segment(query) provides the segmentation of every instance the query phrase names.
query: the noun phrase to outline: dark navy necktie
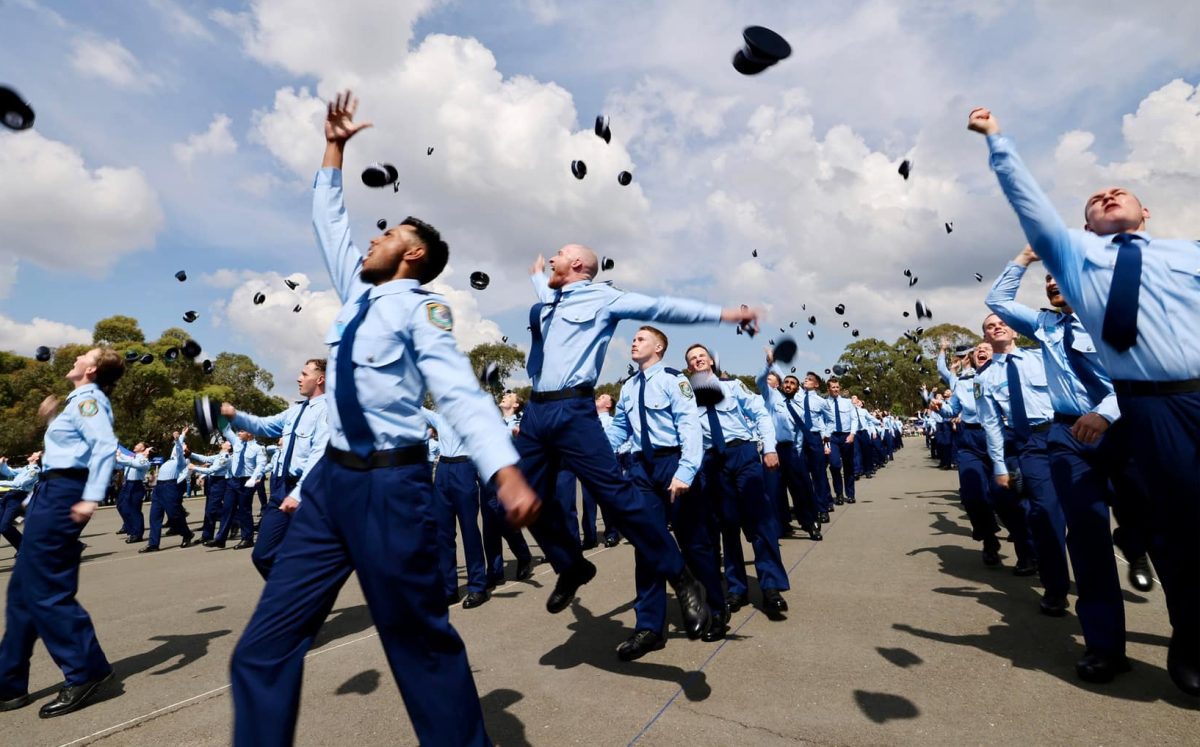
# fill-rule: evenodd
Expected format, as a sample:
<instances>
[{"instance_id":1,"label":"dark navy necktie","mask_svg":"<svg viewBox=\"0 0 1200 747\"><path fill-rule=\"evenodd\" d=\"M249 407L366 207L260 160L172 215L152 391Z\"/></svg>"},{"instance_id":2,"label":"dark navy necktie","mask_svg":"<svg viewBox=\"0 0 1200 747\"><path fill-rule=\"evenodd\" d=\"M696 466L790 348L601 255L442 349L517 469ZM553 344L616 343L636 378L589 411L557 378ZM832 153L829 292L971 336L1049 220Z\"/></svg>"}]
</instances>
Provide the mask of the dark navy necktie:
<instances>
[{"instance_id":1,"label":"dark navy necktie","mask_svg":"<svg viewBox=\"0 0 1200 747\"><path fill-rule=\"evenodd\" d=\"M835 397L832 401L835 414L835 428L837 432L843 432L842 421L841 423L840 413L839 398Z\"/></svg>"},{"instance_id":2,"label":"dark navy necktie","mask_svg":"<svg viewBox=\"0 0 1200 747\"><path fill-rule=\"evenodd\" d=\"M350 451L364 459L368 457L374 448L374 435L369 426L357 396L357 390L354 373L356 367L353 361L352 353L356 334L370 307L369 298L370 291L366 290L359 298L357 312L344 329L338 348L336 364L336 375L335 402L342 428L350 447Z\"/></svg>"},{"instance_id":3,"label":"dark navy necktie","mask_svg":"<svg viewBox=\"0 0 1200 747\"><path fill-rule=\"evenodd\" d=\"M641 377L641 385L639 389L639 397L638 402L640 426L640 444L642 452L645 458L652 458L653 454L645 402L645 392L647 384L647 380L644 372L638 375Z\"/></svg>"},{"instance_id":4,"label":"dark navy necktie","mask_svg":"<svg viewBox=\"0 0 1200 747\"><path fill-rule=\"evenodd\" d=\"M812 417L809 398L809 392L806 390L804 394L804 419L805 425L808 430L812 430Z\"/></svg>"},{"instance_id":5,"label":"dark navy necktie","mask_svg":"<svg viewBox=\"0 0 1200 747\"><path fill-rule=\"evenodd\" d=\"M1109 393L1109 389L1090 366L1082 353L1074 348L1074 319L1072 315L1064 315L1062 320L1063 326L1063 343L1065 351L1065 356L1071 369L1079 379L1087 391L1093 407L1097 406Z\"/></svg>"},{"instance_id":6,"label":"dark navy necktie","mask_svg":"<svg viewBox=\"0 0 1200 747\"><path fill-rule=\"evenodd\" d=\"M1118 244L1117 258L1115 264L1102 327L1102 339L1120 352L1124 352L1137 343L1137 321L1142 261L1141 250L1132 234L1119 234L1113 238L1113 243Z\"/></svg>"},{"instance_id":7,"label":"dark navy necktie","mask_svg":"<svg viewBox=\"0 0 1200 747\"><path fill-rule=\"evenodd\" d=\"M305 411L310 402L306 399L301 406L292 425L290 437L288 443L283 460L280 474L285 477L290 474L289 470L296 439L296 430Z\"/></svg>"},{"instance_id":8,"label":"dark navy necktie","mask_svg":"<svg viewBox=\"0 0 1200 747\"><path fill-rule=\"evenodd\" d=\"M1031 428L1025 408L1020 376L1015 357L1010 353L1007 357L1007 379L1009 391L1009 401L1013 428L1016 435L1023 440L1028 439L1032 434Z\"/></svg>"},{"instance_id":9,"label":"dark navy necktie","mask_svg":"<svg viewBox=\"0 0 1200 747\"><path fill-rule=\"evenodd\" d=\"M794 408L792 399L785 399L785 405L791 416L798 432L802 430L803 422Z\"/></svg>"},{"instance_id":10,"label":"dark navy necktie","mask_svg":"<svg viewBox=\"0 0 1200 747\"><path fill-rule=\"evenodd\" d=\"M555 292L554 301L550 304L542 303L535 304L530 308L529 321L532 343L527 362L527 373L531 379L540 376L544 360L544 336L542 326L541 312L548 304L550 308L545 320L547 333L555 311L562 297L561 289Z\"/></svg>"},{"instance_id":11,"label":"dark navy necktie","mask_svg":"<svg viewBox=\"0 0 1200 747\"><path fill-rule=\"evenodd\" d=\"M707 417L710 427L710 438L712 446L719 452L723 452L726 447L726 443L723 431L715 407L709 406L707 409Z\"/></svg>"},{"instance_id":12,"label":"dark navy necktie","mask_svg":"<svg viewBox=\"0 0 1200 747\"><path fill-rule=\"evenodd\" d=\"M241 447L233 476L235 477L240 476L244 469L245 463L245 455L247 444L247 442L243 441Z\"/></svg>"}]
</instances>

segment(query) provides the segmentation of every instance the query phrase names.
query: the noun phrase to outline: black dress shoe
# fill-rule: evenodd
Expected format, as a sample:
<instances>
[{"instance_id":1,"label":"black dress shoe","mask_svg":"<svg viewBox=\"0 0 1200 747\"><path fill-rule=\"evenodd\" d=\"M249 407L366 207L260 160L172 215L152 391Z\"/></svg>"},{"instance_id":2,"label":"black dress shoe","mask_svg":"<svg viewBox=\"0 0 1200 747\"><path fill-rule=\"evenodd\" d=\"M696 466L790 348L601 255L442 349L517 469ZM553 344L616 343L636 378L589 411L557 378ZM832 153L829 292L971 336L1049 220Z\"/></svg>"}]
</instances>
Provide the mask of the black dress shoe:
<instances>
[{"instance_id":1,"label":"black dress shoe","mask_svg":"<svg viewBox=\"0 0 1200 747\"><path fill-rule=\"evenodd\" d=\"M148 545L142 548L137 553L142 554L159 551L159 546L155 545Z\"/></svg>"},{"instance_id":2,"label":"black dress shoe","mask_svg":"<svg viewBox=\"0 0 1200 747\"><path fill-rule=\"evenodd\" d=\"M616 547L620 542L620 537L616 535L612 536L606 536L604 540L604 547L609 548Z\"/></svg>"},{"instance_id":3,"label":"black dress shoe","mask_svg":"<svg viewBox=\"0 0 1200 747\"><path fill-rule=\"evenodd\" d=\"M79 685L71 686L65 686L60 690L56 699L42 707L39 711L40 718L50 718L66 714L83 707L94 695L101 686L113 677L112 670L106 675L98 679L89 681Z\"/></svg>"},{"instance_id":4,"label":"black dress shoe","mask_svg":"<svg viewBox=\"0 0 1200 747\"><path fill-rule=\"evenodd\" d=\"M830 518L828 512L820 512L818 515L818 523L830 523Z\"/></svg>"},{"instance_id":5,"label":"black dress shoe","mask_svg":"<svg viewBox=\"0 0 1200 747\"><path fill-rule=\"evenodd\" d=\"M242 540L235 545L233 549L237 550L242 549L252 548L255 544L253 540Z\"/></svg>"},{"instance_id":6,"label":"black dress shoe","mask_svg":"<svg viewBox=\"0 0 1200 747\"><path fill-rule=\"evenodd\" d=\"M1130 561L1130 566L1128 572L1128 578L1131 585L1139 591L1144 592L1151 591L1154 587L1154 578L1151 572L1150 563L1147 555L1143 555Z\"/></svg>"},{"instance_id":7,"label":"black dress shoe","mask_svg":"<svg viewBox=\"0 0 1200 747\"><path fill-rule=\"evenodd\" d=\"M588 560L581 558L575 564L559 575L554 589L546 601L546 609L552 614L556 614L567 608L575 597L579 587L591 581L596 576L596 567Z\"/></svg>"},{"instance_id":8,"label":"black dress shoe","mask_svg":"<svg viewBox=\"0 0 1200 747\"><path fill-rule=\"evenodd\" d=\"M582 550L589 550L594 549L598 547L598 542L594 539L589 541L582 544L581 547Z\"/></svg>"},{"instance_id":9,"label":"black dress shoe","mask_svg":"<svg viewBox=\"0 0 1200 747\"><path fill-rule=\"evenodd\" d=\"M1200 657L1194 653L1187 655L1182 644L1177 643L1178 635L1173 635L1168 651L1167 662L1167 671L1174 684L1182 691L1191 696L1200 696Z\"/></svg>"},{"instance_id":10,"label":"black dress shoe","mask_svg":"<svg viewBox=\"0 0 1200 747\"><path fill-rule=\"evenodd\" d=\"M749 599L747 594L735 595L731 594L727 594L725 599L726 607L731 614L736 612L745 606L749 604Z\"/></svg>"},{"instance_id":11,"label":"black dress shoe","mask_svg":"<svg viewBox=\"0 0 1200 747\"><path fill-rule=\"evenodd\" d=\"M194 534L193 535L183 540L180 545L181 549L199 545L202 543Z\"/></svg>"},{"instance_id":12,"label":"black dress shoe","mask_svg":"<svg viewBox=\"0 0 1200 747\"><path fill-rule=\"evenodd\" d=\"M487 602L490 597L486 592L468 592L462 601L462 608L467 609L478 607Z\"/></svg>"},{"instance_id":13,"label":"black dress shoe","mask_svg":"<svg viewBox=\"0 0 1200 747\"><path fill-rule=\"evenodd\" d=\"M1038 574L1038 565L1036 561L1028 560L1019 560L1013 571L1013 575L1021 577L1028 576L1032 576Z\"/></svg>"},{"instance_id":14,"label":"black dress shoe","mask_svg":"<svg viewBox=\"0 0 1200 747\"><path fill-rule=\"evenodd\" d=\"M30 694L27 692L16 697L0 700L0 712L13 711L28 705L31 701Z\"/></svg>"},{"instance_id":15,"label":"black dress shoe","mask_svg":"<svg viewBox=\"0 0 1200 747\"><path fill-rule=\"evenodd\" d=\"M823 536L819 524L813 524L807 531L811 540L816 541L823 541Z\"/></svg>"},{"instance_id":16,"label":"black dress shoe","mask_svg":"<svg viewBox=\"0 0 1200 747\"><path fill-rule=\"evenodd\" d=\"M854 497L848 497L845 502L848 504L855 504L856 502L856 498Z\"/></svg>"},{"instance_id":17,"label":"black dress shoe","mask_svg":"<svg viewBox=\"0 0 1200 747\"><path fill-rule=\"evenodd\" d=\"M993 535L985 538L983 543L982 560L985 566L993 567L999 565L1001 561L999 553L1001 545L998 539Z\"/></svg>"},{"instance_id":18,"label":"black dress shoe","mask_svg":"<svg viewBox=\"0 0 1200 747\"><path fill-rule=\"evenodd\" d=\"M133 544L140 543L146 541L144 538L127 537L124 541L127 544Z\"/></svg>"},{"instance_id":19,"label":"black dress shoe","mask_svg":"<svg viewBox=\"0 0 1200 747\"><path fill-rule=\"evenodd\" d=\"M843 505L845 501L845 499L841 496L836 496L834 499L834 504L837 505Z\"/></svg>"},{"instance_id":20,"label":"black dress shoe","mask_svg":"<svg viewBox=\"0 0 1200 747\"><path fill-rule=\"evenodd\" d=\"M533 561L531 559L517 564L515 579L519 581L527 580L533 576Z\"/></svg>"},{"instance_id":21,"label":"black dress shoe","mask_svg":"<svg viewBox=\"0 0 1200 747\"><path fill-rule=\"evenodd\" d=\"M1064 596L1058 596L1045 593L1039 604L1040 612L1045 615L1053 617L1062 617L1067 614L1069 606L1068 599Z\"/></svg>"},{"instance_id":22,"label":"black dress shoe","mask_svg":"<svg viewBox=\"0 0 1200 747\"><path fill-rule=\"evenodd\" d=\"M712 621L708 630L701 636L701 640L705 642L716 642L725 638L728 627L728 621L726 615L716 612L712 613Z\"/></svg>"},{"instance_id":23,"label":"black dress shoe","mask_svg":"<svg viewBox=\"0 0 1200 747\"><path fill-rule=\"evenodd\" d=\"M1131 667L1127 656L1088 650L1075 666L1077 674L1082 680L1093 683L1107 683L1113 680L1116 675L1130 671Z\"/></svg>"},{"instance_id":24,"label":"black dress shoe","mask_svg":"<svg viewBox=\"0 0 1200 747\"><path fill-rule=\"evenodd\" d=\"M762 591L763 597L763 608L765 613L769 619L778 621L786 619L783 613L788 612L788 606L778 590L772 589L767 589Z\"/></svg>"},{"instance_id":25,"label":"black dress shoe","mask_svg":"<svg viewBox=\"0 0 1200 747\"><path fill-rule=\"evenodd\" d=\"M202 542L203 546L213 548L220 548L222 549L226 547L226 540L214 540L210 540Z\"/></svg>"},{"instance_id":26,"label":"black dress shoe","mask_svg":"<svg viewBox=\"0 0 1200 747\"><path fill-rule=\"evenodd\" d=\"M829 513L835 512L836 508L835 509L835 505L829 505L827 508L826 512Z\"/></svg>"},{"instance_id":27,"label":"black dress shoe","mask_svg":"<svg viewBox=\"0 0 1200 747\"><path fill-rule=\"evenodd\" d=\"M677 578L669 580L678 600L685 631L689 639L697 639L709 629L712 620L710 611L708 607L704 587L686 567Z\"/></svg>"},{"instance_id":28,"label":"black dress shoe","mask_svg":"<svg viewBox=\"0 0 1200 747\"><path fill-rule=\"evenodd\" d=\"M617 648L617 656L622 661L633 661L650 652L661 649L665 646L665 642L659 634L648 630L638 630L626 641Z\"/></svg>"}]
</instances>

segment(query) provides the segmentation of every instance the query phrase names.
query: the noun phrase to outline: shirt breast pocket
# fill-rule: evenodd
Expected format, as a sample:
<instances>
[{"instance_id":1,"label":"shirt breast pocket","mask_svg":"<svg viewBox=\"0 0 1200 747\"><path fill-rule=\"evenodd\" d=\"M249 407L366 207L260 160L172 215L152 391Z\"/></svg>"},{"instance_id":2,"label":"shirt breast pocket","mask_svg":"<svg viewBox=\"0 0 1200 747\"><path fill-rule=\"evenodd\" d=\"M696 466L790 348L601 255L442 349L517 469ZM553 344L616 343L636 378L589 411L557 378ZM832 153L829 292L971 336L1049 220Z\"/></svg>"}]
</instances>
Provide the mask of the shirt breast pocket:
<instances>
[{"instance_id":1,"label":"shirt breast pocket","mask_svg":"<svg viewBox=\"0 0 1200 747\"><path fill-rule=\"evenodd\" d=\"M385 407L395 402L398 390L405 378L407 346L404 341L394 336L373 336L358 333L354 342L352 359L356 369L369 369L356 375L358 401L365 407Z\"/></svg>"},{"instance_id":2,"label":"shirt breast pocket","mask_svg":"<svg viewBox=\"0 0 1200 747\"><path fill-rule=\"evenodd\" d=\"M1183 284L1185 288L1194 289L1200 287L1200 256L1191 258L1181 257L1172 257L1168 259L1167 264L1173 279Z\"/></svg>"},{"instance_id":3,"label":"shirt breast pocket","mask_svg":"<svg viewBox=\"0 0 1200 747\"><path fill-rule=\"evenodd\" d=\"M591 299L568 305L560 311L560 315L563 320L581 329L593 327L607 304L607 299Z\"/></svg>"},{"instance_id":4,"label":"shirt breast pocket","mask_svg":"<svg viewBox=\"0 0 1200 747\"><path fill-rule=\"evenodd\" d=\"M1037 366L1025 370L1021 372L1021 376L1023 383L1033 388L1042 389L1047 389L1047 380L1044 368Z\"/></svg>"}]
</instances>

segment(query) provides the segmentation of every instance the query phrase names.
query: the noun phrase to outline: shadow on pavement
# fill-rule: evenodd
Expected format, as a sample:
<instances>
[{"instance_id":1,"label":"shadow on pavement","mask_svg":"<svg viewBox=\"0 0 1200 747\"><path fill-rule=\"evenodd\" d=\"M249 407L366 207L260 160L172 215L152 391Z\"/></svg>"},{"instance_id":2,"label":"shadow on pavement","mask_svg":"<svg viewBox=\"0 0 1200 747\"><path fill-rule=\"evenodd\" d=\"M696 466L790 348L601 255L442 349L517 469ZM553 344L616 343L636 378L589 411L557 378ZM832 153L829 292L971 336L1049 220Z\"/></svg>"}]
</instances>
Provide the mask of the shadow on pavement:
<instances>
[{"instance_id":1,"label":"shadow on pavement","mask_svg":"<svg viewBox=\"0 0 1200 747\"><path fill-rule=\"evenodd\" d=\"M177 659L174 663L151 673L156 676L176 671L207 655L210 641L231 634L231 630L226 629L197 634L167 635L150 637L149 641L161 641L158 646L148 651L125 658L113 663L118 679L122 681L130 676L149 670Z\"/></svg>"},{"instance_id":2,"label":"shadow on pavement","mask_svg":"<svg viewBox=\"0 0 1200 747\"><path fill-rule=\"evenodd\" d=\"M373 620L366 604L361 604L332 611L315 637L311 648L315 649L338 639L354 635L373 627Z\"/></svg>"},{"instance_id":3,"label":"shadow on pavement","mask_svg":"<svg viewBox=\"0 0 1200 747\"><path fill-rule=\"evenodd\" d=\"M972 537L972 533L971 529L949 518L946 511L933 511L932 514L936 517L930 528L934 530L935 535L954 535Z\"/></svg>"},{"instance_id":4,"label":"shadow on pavement","mask_svg":"<svg viewBox=\"0 0 1200 747\"><path fill-rule=\"evenodd\" d=\"M497 689L483 695L480 699L488 735L498 747L529 747L530 743L527 737L524 724L514 715L506 710L525 697L520 692L509 689Z\"/></svg>"},{"instance_id":5,"label":"shadow on pavement","mask_svg":"<svg viewBox=\"0 0 1200 747\"><path fill-rule=\"evenodd\" d=\"M890 720L909 719L918 717L920 712L916 705L906 698L895 694L855 690L854 695L856 703L861 711L874 723L881 724Z\"/></svg>"},{"instance_id":6,"label":"shadow on pavement","mask_svg":"<svg viewBox=\"0 0 1200 747\"><path fill-rule=\"evenodd\" d=\"M700 671L688 671L676 666L648 662L645 658L631 662L623 662L617 659L616 647L634 632L614 617L632 608L633 602L626 603L601 616L596 616L580 603L576 602L570 608L576 619L567 628L572 631L571 637L539 658L539 664L560 669L570 669L584 664L619 675L648 678L677 684L691 702L706 700L712 692L704 673ZM675 645L708 645L687 641L684 636L668 634L667 641L675 641Z\"/></svg>"},{"instance_id":7,"label":"shadow on pavement","mask_svg":"<svg viewBox=\"0 0 1200 747\"><path fill-rule=\"evenodd\" d=\"M367 695L377 690L380 684L381 675L378 669L369 669L353 676L337 688L334 694L341 695L352 694Z\"/></svg>"},{"instance_id":8,"label":"shadow on pavement","mask_svg":"<svg viewBox=\"0 0 1200 747\"><path fill-rule=\"evenodd\" d=\"M881 656L894 665L901 668L906 668L924 663L919 656L905 648L889 648L877 647L876 650Z\"/></svg>"}]
</instances>

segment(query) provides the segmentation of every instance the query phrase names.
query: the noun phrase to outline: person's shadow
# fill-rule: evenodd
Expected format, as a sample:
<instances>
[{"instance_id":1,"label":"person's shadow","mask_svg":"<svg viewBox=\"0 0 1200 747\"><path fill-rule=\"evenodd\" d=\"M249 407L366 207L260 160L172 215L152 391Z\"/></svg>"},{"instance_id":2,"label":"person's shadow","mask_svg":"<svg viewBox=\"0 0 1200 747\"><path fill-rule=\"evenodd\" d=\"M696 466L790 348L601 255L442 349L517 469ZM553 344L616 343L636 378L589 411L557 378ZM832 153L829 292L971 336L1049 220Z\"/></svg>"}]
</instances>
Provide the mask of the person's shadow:
<instances>
[{"instance_id":1,"label":"person's shadow","mask_svg":"<svg viewBox=\"0 0 1200 747\"><path fill-rule=\"evenodd\" d=\"M315 649L336 640L363 632L373 626L373 619L366 604L362 604L332 611L315 637L311 648Z\"/></svg>"},{"instance_id":2,"label":"person's shadow","mask_svg":"<svg viewBox=\"0 0 1200 747\"><path fill-rule=\"evenodd\" d=\"M161 642L157 646L147 651L124 658L113 663L113 667L118 679L122 681L128 677L164 665L168 665L152 672L151 675L161 675L176 671L193 663L207 654L211 641L230 634L232 630L224 629L207 633L153 636L148 640Z\"/></svg>"},{"instance_id":3,"label":"person's shadow","mask_svg":"<svg viewBox=\"0 0 1200 747\"><path fill-rule=\"evenodd\" d=\"M523 694L514 690L501 688L493 690L480 698L488 735L498 747L529 747L531 744L527 738L524 724L514 715L507 711L510 707L524 698Z\"/></svg>"},{"instance_id":4,"label":"person's shadow","mask_svg":"<svg viewBox=\"0 0 1200 747\"><path fill-rule=\"evenodd\" d=\"M616 647L631 635L632 631L614 617L632 608L634 602L630 601L600 616L596 616L577 601L570 608L576 619L567 628L572 631L571 637L539 658L539 664L560 669L569 669L582 665L589 665L602 670L625 676L641 677L676 683L690 701L701 701L707 699L711 693L711 688L703 671L688 671L675 666L648 662L644 659L630 662L622 662L617 658ZM667 642L687 638L680 634L668 633Z\"/></svg>"},{"instance_id":5,"label":"person's shadow","mask_svg":"<svg viewBox=\"0 0 1200 747\"><path fill-rule=\"evenodd\" d=\"M1079 626L1075 619L1051 620L1040 614L1037 607L1038 593L1029 583L997 568L982 566L977 550L949 545L920 548L907 554L913 556L929 552L939 558L942 573L971 583L933 589L934 593L973 599L997 613L1001 619L985 632L954 634L918 628L904 623L894 623L892 628L927 640L979 649L1011 662L1013 667L1044 672L1082 689L1118 698L1141 702L1165 701L1182 707L1197 708L1197 704L1187 698L1174 687L1162 666L1133 659L1134 671L1102 685L1083 682L1075 673L1074 664L1084 653L1083 647L1073 642ZM1126 640L1166 647L1170 641L1165 636L1130 631Z\"/></svg>"}]
</instances>

